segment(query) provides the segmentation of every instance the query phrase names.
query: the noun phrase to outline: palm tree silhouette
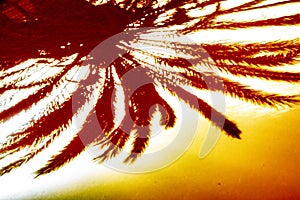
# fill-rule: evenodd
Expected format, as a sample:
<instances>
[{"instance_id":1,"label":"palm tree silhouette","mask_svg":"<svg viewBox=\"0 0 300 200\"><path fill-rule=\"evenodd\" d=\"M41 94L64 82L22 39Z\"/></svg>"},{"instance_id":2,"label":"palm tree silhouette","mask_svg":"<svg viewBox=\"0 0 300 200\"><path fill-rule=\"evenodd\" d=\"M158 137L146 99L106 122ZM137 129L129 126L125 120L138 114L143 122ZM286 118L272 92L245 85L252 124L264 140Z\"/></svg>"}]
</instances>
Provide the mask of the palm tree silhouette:
<instances>
[{"instance_id":1,"label":"palm tree silhouette","mask_svg":"<svg viewBox=\"0 0 300 200\"><path fill-rule=\"evenodd\" d=\"M50 99L41 112L28 120L15 131L5 130L10 133L0 149L1 159L27 149L26 153L0 170L0 176L24 164L51 145L70 124L74 115L74 93L65 91L63 85L72 84L68 77L71 72L81 66L86 59L93 60L87 56L98 44L116 34L134 27L170 28L183 35L203 30L220 30L247 29L255 27L282 26L298 25L300 21L300 14L294 14L243 22L239 21L221 20L218 17L228 14L244 12L286 5L296 2L291 0L274 3L266 3L260 0L249 1L230 8L222 7L223 0L210 0L202 1L186 0L180 1L170 0L166 1L140 0L104 1L98 5L93 1L50 0L46 1L32 0L7 0L0 3L1 33L0 42L2 46L0 50L1 82L0 93L4 100L0 113L0 122L4 123L28 111L43 101ZM95 105L96 116L102 131L92 136L83 144L80 136L93 131L92 118L88 115L84 125L75 135L68 145L50 159L47 165L37 171L37 175L45 174L55 170L67 163L84 151L88 145L99 144L105 151L97 157L97 161L103 161L117 155L129 140L129 133L134 132L135 138L132 144L131 154L124 162L133 162L145 149L149 141L151 131L149 127L153 112L149 114L150 107L157 104L162 118L161 122L166 128L173 127L176 122L176 115L170 104L157 93L157 87L162 87L188 104L228 135L234 138L240 138L241 132L237 125L205 101L184 89L181 84L171 79L160 79L160 70L156 65L165 66L168 73L178 78L184 78L186 84L201 90L217 91L229 96L263 106L277 107L284 105L290 106L298 102L296 96L284 96L255 89L226 77L204 72L193 66L184 56L168 57L141 50L141 54L155 59L155 64L147 63L130 51L116 59L106 67L103 74L95 73L94 80L103 80L103 87L99 88L99 95ZM214 68L222 74L228 74L239 77L253 77L267 80L298 83L300 79L300 73L274 70L278 66L297 64L299 53L299 38L281 41L242 43L235 42L202 43L200 48L197 44L171 43L184 52L199 66L208 60L199 57L204 48L214 62ZM124 94L124 103L129 107L120 126L116 124L114 111L110 106L116 99L114 89L121 84ZM141 79L146 79L149 83L134 90L124 75L134 69ZM45 70L45 66L57 69L53 74L26 82L30 73ZM189 13L193 11L202 10L213 7L211 13L195 17ZM138 39L143 44L162 45L164 40ZM17 101L12 101L13 94L19 91L29 92L26 96ZM54 91L66 94L62 102L54 95ZM21 64L30 59L35 61L24 68ZM75 114L83 103L79 101L76 108ZM67 62L69 56L75 57L71 62ZM77 91L88 92L79 87ZM216 119L212 119L211 115L217 115ZM217 83L223 83L220 88Z\"/></svg>"}]
</instances>

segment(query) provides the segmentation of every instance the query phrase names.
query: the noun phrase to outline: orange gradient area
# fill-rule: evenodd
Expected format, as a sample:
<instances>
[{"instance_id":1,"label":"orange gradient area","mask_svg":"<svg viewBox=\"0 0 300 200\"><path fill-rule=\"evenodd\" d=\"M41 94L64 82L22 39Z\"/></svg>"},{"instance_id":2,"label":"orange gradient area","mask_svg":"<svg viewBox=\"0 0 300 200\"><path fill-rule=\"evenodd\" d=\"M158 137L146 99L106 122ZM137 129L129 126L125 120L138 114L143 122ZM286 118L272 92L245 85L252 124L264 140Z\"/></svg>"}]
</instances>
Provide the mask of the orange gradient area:
<instances>
[{"instance_id":1,"label":"orange gradient area","mask_svg":"<svg viewBox=\"0 0 300 200\"><path fill-rule=\"evenodd\" d=\"M185 154L170 166L155 172L137 175L117 172L113 170L100 170L95 174L89 173L89 168L85 168L74 170L75 174L83 171L87 173L86 177L73 182L68 185L61 185L58 191L47 193L42 196L40 192L36 197L46 199L72 199L76 198L99 199L241 199L297 199L300 195L300 187L298 183L299 177L298 168L300 163L299 158L300 149L298 135L300 134L299 127L299 123L300 107L290 111L273 115L266 114L257 116L253 113L232 115L243 130L242 140L234 140L222 135L216 146L210 154L203 159L199 159L199 150L203 141L203 135L208 127L208 123L202 122L200 126L199 136ZM75 167L80 162L75 161L72 165ZM90 155L83 155L88 158ZM90 170L96 170L92 168Z\"/></svg>"}]
</instances>

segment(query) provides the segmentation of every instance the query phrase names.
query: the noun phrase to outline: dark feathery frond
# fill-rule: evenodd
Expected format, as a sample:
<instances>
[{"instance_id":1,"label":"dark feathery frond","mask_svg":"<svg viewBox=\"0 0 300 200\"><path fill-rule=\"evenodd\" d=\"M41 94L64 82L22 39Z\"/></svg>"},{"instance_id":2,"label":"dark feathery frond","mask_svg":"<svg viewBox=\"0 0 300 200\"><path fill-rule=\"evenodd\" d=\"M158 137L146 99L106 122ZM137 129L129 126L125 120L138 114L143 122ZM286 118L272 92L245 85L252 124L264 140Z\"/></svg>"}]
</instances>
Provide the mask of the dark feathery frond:
<instances>
[{"instance_id":1,"label":"dark feathery frond","mask_svg":"<svg viewBox=\"0 0 300 200\"><path fill-rule=\"evenodd\" d=\"M278 81L295 82L299 82L300 80L300 75L299 73L287 72L281 72L273 71L266 69L250 67L248 67L241 65L227 65L225 64L223 65L219 64L221 65L217 65L218 69L231 73L233 75L245 77L253 77L262 79Z\"/></svg>"},{"instance_id":2,"label":"dark feathery frond","mask_svg":"<svg viewBox=\"0 0 300 200\"><path fill-rule=\"evenodd\" d=\"M102 143L102 148L105 148L106 146L106 150L100 155L95 158L99 163L100 161L100 163L112 158L118 154L124 147L129 138L130 135L125 131L124 130L121 124L121 126L117 128L113 131L110 134Z\"/></svg>"},{"instance_id":3,"label":"dark feathery frond","mask_svg":"<svg viewBox=\"0 0 300 200\"><path fill-rule=\"evenodd\" d=\"M194 109L198 110L206 119L211 120L211 122L219 128L225 131L225 133L232 137L240 139L240 136L241 132L235 123L234 123L227 119L224 115L213 108L207 103L201 99L200 99L189 93L183 89L177 86L173 86L169 85L168 88L171 92L183 100L188 104Z\"/></svg>"},{"instance_id":4,"label":"dark feathery frond","mask_svg":"<svg viewBox=\"0 0 300 200\"><path fill-rule=\"evenodd\" d=\"M49 173L69 162L91 145L104 151L94 157L96 161L103 162L118 155L131 140L131 150L123 162L131 163L144 153L151 140L153 116L157 111L161 118L160 123L166 129L176 126L177 114L168 100L163 98L160 89L179 98L226 134L234 138L240 138L241 131L235 123L229 120L227 116L199 96L191 93L186 87L208 92L218 92L227 96L257 105L273 107L290 106L299 103L299 96L293 94L287 95L254 88L250 85L245 85L233 78L253 78L283 84L299 84L300 76L299 71L288 71L283 67L299 65L300 43L299 38L281 39L271 39L267 41L233 41L210 40L198 42L185 41L182 36L192 36L203 31L244 31L260 27L262 31L272 26L291 27L299 25L300 15L292 12L240 20L238 16L248 12L261 12L265 9L271 9L293 5L299 5L298 1L290 0L275 2L256 0L237 2L232 6L226 7L227 0L144 1L134 0L106 1L96 5L98 1L72 0L8 0L0 3L0 42L2 46L0 50L0 121L7 138L0 145L0 157L1 161L24 150L23 154L0 169L0 176L10 172L28 162L59 139L63 132L70 136L70 140L64 148L57 151L44 167L36 171L37 176ZM98 45L119 33L135 30L135 34L127 40L122 38L114 45L113 50L107 49L100 53L117 53L116 59L110 63L106 60L98 60L97 55L91 53ZM86 114L78 131L71 133L69 128L82 113ZM121 121L117 123L118 112L116 107L121 100L124 105L125 113ZM10 120L22 119L19 126L11 130L5 126ZM85 113L84 107L91 104L93 108ZM237 14L233 21L225 16ZM117 91L124 93L124 98L117 96ZM138 29L147 27L147 31Z\"/></svg>"},{"instance_id":5,"label":"dark feathery frond","mask_svg":"<svg viewBox=\"0 0 300 200\"><path fill-rule=\"evenodd\" d=\"M220 44L202 44L202 46L209 54L214 60L218 64L239 64L256 65L269 67L276 66L281 66L287 64L296 64L300 62L295 59L299 57L300 51L299 39L295 39L287 41L278 41L263 43L237 44L226 44L228 45Z\"/></svg>"},{"instance_id":6,"label":"dark feathery frond","mask_svg":"<svg viewBox=\"0 0 300 200\"><path fill-rule=\"evenodd\" d=\"M266 105L271 107L275 107L285 105L292 105L298 103L299 103L299 97L297 96L284 96L276 94L269 94L265 92L255 90L248 87L235 82L229 81L225 79L223 80L225 92L229 94L230 96L259 105Z\"/></svg>"},{"instance_id":7,"label":"dark feathery frond","mask_svg":"<svg viewBox=\"0 0 300 200\"><path fill-rule=\"evenodd\" d=\"M50 94L54 87L58 85L59 83L63 81L62 78L69 70L77 64L77 58L74 62L69 65L65 66L63 70L52 80L47 83L47 85L42 88L35 93L22 100L15 105L1 112L0 113L0 121L4 121L17 114L22 111L26 110L36 103Z\"/></svg>"},{"instance_id":8,"label":"dark feathery frond","mask_svg":"<svg viewBox=\"0 0 300 200\"><path fill-rule=\"evenodd\" d=\"M95 124L95 114L94 116L92 112L91 115L88 117L85 125L79 132L65 148L57 155L53 156L51 160L49 160L47 164L36 172L37 176L49 173L57 169L65 164L80 154L86 147L88 145L94 141L97 137L101 137L102 135L97 131L100 131Z\"/></svg>"},{"instance_id":9,"label":"dark feathery frond","mask_svg":"<svg viewBox=\"0 0 300 200\"><path fill-rule=\"evenodd\" d=\"M300 14L294 14L296 15L286 16L285 16L273 19L261 20L253 22L238 22L232 23L234 22L228 22L218 23L214 24L212 28L225 29L245 28L253 27L268 26L273 26L277 25L281 26L298 25L300 22Z\"/></svg>"},{"instance_id":10,"label":"dark feathery frond","mask_svg":"<svg viewBox=\"0 0 300 200\"><path fill-rule=\"evenodd\" d=\"M72 140L59 154L53 157L45 167L35 172L39 175L48 173L60 167L68 162L85 150L86 145L90 144L96 140L102 140L111 130L114 126L114 119L112 107L110 100L114 100L113 95L114 85L112 84L114 81L111 70L110 71L108 67L105 72L105 79L102 93L96 104L94 113L89 116L86 121L86 124ZM100 129L96 126L99 122ZM96 121L94 115L98 116Z\"/></svg>"},{"instance_id":11,"label":"dark feathery frond","mask_svg":"<svg viewBox=\"0 0 300 200\"><path fill-rule=\"evenodd\" d=\"M72 98L63 103L59 108L54 110L53 112L46 116L44 116L25 130L20 132L14 133L9 139L8 143L3 145L1 149L1 153L4 153L12 151L17 151L21 149L26 147L31 146L36 142L50 135L53 131L63 129L69 122L73 115L72 110Z\"/></svg>"}]
</instances>

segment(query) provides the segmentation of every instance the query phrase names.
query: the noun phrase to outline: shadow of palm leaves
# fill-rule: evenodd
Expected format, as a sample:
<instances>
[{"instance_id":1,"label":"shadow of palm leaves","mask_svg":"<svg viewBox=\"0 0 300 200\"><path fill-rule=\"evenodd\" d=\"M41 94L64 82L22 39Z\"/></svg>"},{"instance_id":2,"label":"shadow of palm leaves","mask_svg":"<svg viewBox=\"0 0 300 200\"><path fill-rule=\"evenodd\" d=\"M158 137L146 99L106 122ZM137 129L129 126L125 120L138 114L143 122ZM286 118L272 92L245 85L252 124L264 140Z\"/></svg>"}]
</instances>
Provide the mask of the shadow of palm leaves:
<instances>
[{"instance_id":1,"label":"shadow of palm leaves","mask_svg":"<svg viewBox=\"0 0 300 200\"><path fill-rule=\"evenodd\" d=\"M54 91L63 93L68 84L72 84L72 72L79 69L84 60L93 58L88 57L90 51L97 45L106 39L129 28L140 27L170 28L181 34L188 34L203 30L229 30L242 29L246 30L253 27L286 26L298 25L300 21L300 14L283 15L278 17L244 22L217 20L223 15L288 5L298 2L290 0L274 3L257 0L249 1L230 8L222 8L222 0L194 1L190 0L176 1L136 1L132 0L110 1L96 6L87 1L55 0L44 1L32 0L7 0L0 3L1 35L0 41L3 46L0 50L1 81L0 94L7 99L11 93L36 88L33 92L8 106L3 105L0 114L0 120L3 124L21 113L37 107L41 101L53 97L48 106L43 108L42 113L33 117L22 127L16 131L5 130L10 133L0 149L1 158L3 159L27 148L27 153L1 169L0 176L26 163L44 150L68 128L74 116L73 93L65 94L63 101L54 98ZM158 104L162 119L161 123L167 128L173 127L176 122L176 114L167 101L157 92L156 87L162 87L189 105L210 121L212 113L225 119L224 123L211 122L230 136L239 139L241 132L237 125L202 99L193 95L171 80L162 80L158 83L159 74L156 65L166 66L171 74L185 78L190 86L202 90L219 91L229 96L263 106L277 107L286 105L290 106L298 102L297 97L270 93L254 89L241 83L222 76L206 73L194 67L194 64L201 65L204 60L199 58L199 45L174 42L177 48L185 52L185 55L194 59L194 63L187 62L184 56L168 57L145 51L139 53L155 60L155 64L147 63L132 52L123 55L108 65L102 73L95 73L93 78L103 81L95 106L97 119L102 129L101 133L88 138L87 144L99 144L106 150L96 159L102 161L114 157L122 150L128 141L130 132L135 132L135 139L132 145L131 154L124 162L132 162L143 153L149 142L151 129L146 127L151 123L152 116L148 112L151 106ZM273 81L299 83L300 74L295 72L278 71L276 67L287 65L296 65L299 60L299 38L280 41L241 43L228 42L222 43L202 43L201 45L214 61L214 69L222 73L240 77L251 77ZM90 114L88 115L84 126L76 133L71 141L58 154L53 156L45 166L36 172L39 175L52 172L70 161L86 149L86 144L82 143L80 135L93 131ZM120 125L116 127L114 112L111 108L111 103L117 100L113 92L119 83L123 87L125 104L130 108ZM142 86L133 92L129 85L122 78L127 72L141 66L148 66L140 70L140 76L153 82ZM52 75L26 82L27 74L31 71L35 72L48 67L57 69ZM165 40L139 38L139 43L160 46ZM193 17L190 12L205 9L209 7L215 7L210 13L202 16ZM22 68L20 64L35 58L34 63ZM78 86L77 90L88 96L90 92ZM78 101L76 113L84 103L85 99ZM223 89L214 86L214 82L222 81ZM197 98L197 105L190 99ZM68 61L71 55L74 59Z\"/></svg>"}]
</instances>

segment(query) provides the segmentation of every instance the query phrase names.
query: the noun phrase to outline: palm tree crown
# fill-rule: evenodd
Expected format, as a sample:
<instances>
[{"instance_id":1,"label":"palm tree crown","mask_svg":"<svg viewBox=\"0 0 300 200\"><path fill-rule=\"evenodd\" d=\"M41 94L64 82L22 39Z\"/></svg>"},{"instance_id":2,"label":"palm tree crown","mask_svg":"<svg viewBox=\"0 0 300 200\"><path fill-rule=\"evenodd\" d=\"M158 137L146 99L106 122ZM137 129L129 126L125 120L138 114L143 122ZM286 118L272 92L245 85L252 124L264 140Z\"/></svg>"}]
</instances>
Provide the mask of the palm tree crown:
<instances>
[{"instance_id":1,"label":"palm tree crown","mask_svg":"<svg viewBox=\"0 0 300 200\"><path fill-rule=\"evenodd\" d=\"M26 149L26 153L1 169L0 175L7 173L27 162L50 145L67 129L89 99L90 91L97 91L93 111L87 115L83 124L69 143L42 168L37 171L38 175L45 174L57 169L70 161L85 150L87 146L97 144L105 150L95 159L102 162L118 154L129 140L130 134L134 135L131 152L124 162L133 162L147 147L151 132L151 122L153 113L157 111L161 114L161 124L167 128L173 127L176 122L176 114L173 108L160 94L156 89L161 88L182 100L210 121L228 135L234 138L240 138L241 132L237 125L202 98L188 91L185 86L207 91L219 92L229 96L263 106L276 107L298 103L297 97L270 93L266 91L254 89L230 78L230 76L259 78L265 80L298 83L300 79L300 74L296 72L279 71L277 67L297 64L299 60L299 39L291 39L278 41L241 43L228 41L218 42L187 43L180 40L172 40L172 37L188 35L206 30L246 30L257 27L284 26L298 25L300 21L300 14L279 15L274 18L254 19L250 21L232 20L221 17L231 14L254 11L297 3L291 0L270 3L259 0L253 0L226 8L223 0L207 0L203 1L185 0L180 1L170 0L165 1L141 0L104 1L97 5L96 1L72 0L7 0L0 4L1 32L0 65L1 73L0 93L3 101L0 111L0 121L4 126L7 121L20 119L22 123L18 129L8 131L8 137L1 146L0 153L2 159ZM136 36L119 42L114 47L124 52L110 63L98 60L90 54L97 45L119 33L133 30ZM115 109L110 106L117 101L115 90L119 87L123 91L126 110L122 122L116 123ZM137 43L154 47L180 51L180 54L165 54L141 48L132 49L130 45ZM79 85L73 78L79 70L88 65L93 69L86 73L88 79L82 79ZM94 120L101 126L101 131L94 133ZM25 118L21 117L33 110L40 111ZM25 96L17 100L13 100L13 96L22 94ZM134 84L139 81L146 83L136 88ZM106 67L98 67L100 61ZM39 78L29 75L38 73ZM127 74L134 74L134 79ZM150 109L155 104L156 110ZM79 98L81 93L85 98ZM149 27L153 29L140 29ZM87 141L82 141L83 136Z\"/></svg>"}]
</instances>

